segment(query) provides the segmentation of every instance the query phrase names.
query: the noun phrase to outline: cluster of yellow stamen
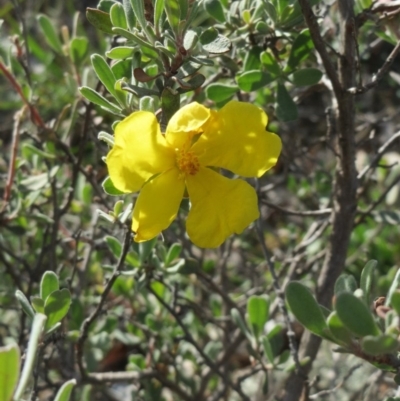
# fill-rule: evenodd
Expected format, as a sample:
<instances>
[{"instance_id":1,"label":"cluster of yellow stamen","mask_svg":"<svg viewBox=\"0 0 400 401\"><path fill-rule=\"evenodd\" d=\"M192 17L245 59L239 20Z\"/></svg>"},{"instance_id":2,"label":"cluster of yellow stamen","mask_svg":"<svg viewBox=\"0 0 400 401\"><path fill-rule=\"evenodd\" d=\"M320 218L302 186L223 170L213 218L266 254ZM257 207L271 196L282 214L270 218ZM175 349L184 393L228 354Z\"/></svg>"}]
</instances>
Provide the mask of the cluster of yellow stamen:
<instances>
[{"instance_id":1,"label":"cluster of yellow stamen","mask_svg":"<svg viewBox=\"0 0 400 401\"><path fill-rule=\"evenodd\" d=\"M193 175L194 175L199 171L200 165L200 164L196 155L191 151L182 150L178 150L176 159L177 161L177 165L179 169L182 173Z\"/></svg>"}]
</instances>

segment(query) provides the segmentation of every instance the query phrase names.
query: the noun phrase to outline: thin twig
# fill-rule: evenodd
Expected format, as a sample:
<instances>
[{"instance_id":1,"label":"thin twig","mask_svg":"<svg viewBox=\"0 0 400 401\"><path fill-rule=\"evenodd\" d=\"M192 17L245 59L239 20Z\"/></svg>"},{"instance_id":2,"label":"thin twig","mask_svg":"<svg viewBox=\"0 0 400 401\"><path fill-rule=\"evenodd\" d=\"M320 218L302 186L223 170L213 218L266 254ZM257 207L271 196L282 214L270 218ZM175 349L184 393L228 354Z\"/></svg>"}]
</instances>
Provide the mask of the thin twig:
<instances>
[{"instance_id":1,"label":"thin twig","mask_svg":"<svg viewBox=\"0 0 400 401\"><path fill-rule=\"evenodd\" d=\"M250 401L250 399L243 391L240 386L232 382L230 378L226 375L221 372L216 365L208 356L203 349L195 340L188 329L179 316L157 293L150 285L146 287L153 295L163 306L175 319L178 324L182 329L184 331L186 340L194 346L197 351L201 356L207 365L212 369L214 373L221 377L223 380L225 382L241 396L243 400Z\"/></svg>"},{"instance_id":2,"label":"thin twig","mask_svg":"<svg viewBox=\"0 0 400 401\"><path fill-rule=\"evenodd\" d=\"M14 88L24 103L29 109L31 114L31 119L33 123L37 126L41 128L45 128L45 124L36 108L31 104L25 96L21 87L12 74L8 70L0 59L0 71L2 71L8 80Z\"/></svg>"},{"instance_id":3,"label":"thin twig","mask_svg":"<svg viewBox=\"0 0 400 401\"><path fill-rule=\"evenodd\" d=\"M16 160L21 122L24 115L25 107L17 112L14 117L14 125L12 135L11 152L6 183L4 190L3 199L3 204L0 210L0 214L5 210L8 204L11 194L12 185L14 180L16 163Z\"/></svg>"},{"instance_id":4,"label":"thin twig","mask_svg":"<svg viewBox=\"0 0 400 401\"><path fill-rule=\"evenodd\" d=\"M386 75L395 59L400 51L400 40L394 48L382 66L375 75L370 82L362 86L356 87L352 87L348 89L348 92L356 95L364 93L376 86L382 78Z\"/></svg>"},{"instance_id":5,"label":"thin twig","mask_svg":"<svg viewBox=\"0 0 400 401\"><path fill-rule=\"evenodd\" d=\"M342 86L339 80L339 78L334 65L332 62L326 49L326 45L320 33L318 24L317 19L310 5L308 0L299 0L299 3L302 10L302 13L305 19L311 35L315 48L319 54L327 74L332 84L335 93L340 93Z\"/></svg>"},{"instance_id":6,"label":"thin twig","mask_svg":"<svg viewBox=\"0 0 400 401\"><path fill-rule=\"evenodd\" d=\"M400 138L400 131L396 133L387 140L378 150L375 156L371 162L358 174L357 179L360 180L374 167L376 166L381 158L390 146L399 138Z\"/></svg>"},{"instance_id":7,"label":"thin twig","mask_svg":"<svg viewBox=\"0 0 400 401\"><path fill-rule=\"evenodd\" d=\"M122 251L118 261L114 268L113 272L106 285L102 294L99 302L97 306L90 316L85 319L82 324L80 331L80 335L78 339L76 348L77 352L77 361L80 373L83 378L87 377L83 362L83 351L85 342L88 336L90 327L100 314L103 306L109 293L110 292L115 281L119 275L132 242L132 232L128 229L125 235Z\"/></svg>"},{"instance_id":8,"label":"thin twig","mask_svg":"<svg viewBox=\"0 0 400 401\"><path fill-rule=\"evenodd\" d=\"M290 352L293 358L298 374L301 374L301 366L299 360L298 350L298 346L296 342L295 333L292 327L288 311L286 307L285 301L284 294L280 286L278 277L273 263L270 257L269 252L266 246L264 236L262 224L262 217L260 216L256 223L256 230L263 254L264 258L266 262L270 273L272 277L274 290L277 296L277 300L278 304L280 310L283 315L287 329L287 335L289 342Z\"/></svg>"},{"instance_id":9,"label":"thin twig","mask_svg":"<svg viewBox=\"0 0 400 401\"><path fill-rule=\"evenodd\" d=\"M328 216L331 214L332 210L331 208L327 208L319 210L303 211L297 211L289 209L286 209L282 207L272 203L264 199L263 198L260 202L272 208L280 211L284 213L289 215L300 216Z\"/></svg>"},{"instance_id":10,"label":"thin twig","mask_svg":"<svg viewBox=\"0 0 400 401\"><path fill-rule=\"evenodd\" d=\"M390 190L400 182L400 176L399 174L387 187L384 191L379 197L377 200L373 202L367 210L362 212L360 216L356 219L355 225L359 225L360 224L364 221L366 217L370 215L373 210L381 203L385 200L385 199Z\"/></svg>"}]
</instances>

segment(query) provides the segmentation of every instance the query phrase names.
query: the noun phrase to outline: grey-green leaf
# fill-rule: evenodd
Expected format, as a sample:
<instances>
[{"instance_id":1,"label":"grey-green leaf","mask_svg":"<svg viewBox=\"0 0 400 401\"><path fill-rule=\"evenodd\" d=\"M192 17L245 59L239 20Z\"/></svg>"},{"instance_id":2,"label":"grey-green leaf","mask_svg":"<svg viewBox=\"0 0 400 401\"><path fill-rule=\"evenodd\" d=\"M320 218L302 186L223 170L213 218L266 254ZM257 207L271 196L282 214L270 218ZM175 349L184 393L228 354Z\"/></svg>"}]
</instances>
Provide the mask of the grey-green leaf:
<instances>
[{"instance_id":1,"label":"grey-green leaf","mask_svg":"<svg viewBox=\"0 0 400 401\"><path fill-rule=\"evenodd\" d=\"M102 56L98 54L95 54L91 56L92 65L99 79L110 93L116 98L116 92L114 88L115 87L116 79L113 72L110 67Z\"/></svg>"},{"instance_id":2,"label":"grey-green leaf","mask_svg":"<svg viewBox=\"0 0 400 401\"><path fill-rule=\"evenodd\" d=\"M383 334L378 336L372 336L370 335L363 338L361 342L361 347L367 354L372 355L379 355L391 353L397 351L399 348L399 343L395 336L387 334Z\"/></svg>"},{"instance_id":3,"label":"grey-green leaf","mask_svg":"<svg viewBox=\"0 0 400 401\"><path fill-rule=\"evenodd\" d=\"M91 8L87 8L86 11L86 17L91 24L98 29L108 34L113 34L112 28L113 28L110 17L109 13L96 9Z\"/></svg>"},{"instance_id":4,"label":"grey-green leaf","mask_svg":"<svg viewBox=\"0 0 400 401\"><path fill-rule=\"evenodd\" d=\"M251 341L252 339L252 337L239 311L235 308L234 308L232 309L231 310L231 316L234 323L239 327L243 334L245 334L247 338Z\"/></svg>"},{"instance_id":5,"label":"grey-green leaf","mask_svg":"<svg viewBox=\"0 0 400 401\"><path fill-rule=\"evenodd\" d=\"M337 296L341 293L344 292L348 292L352 293L357 290L357 283L354 277L354 276L347 274L341 274L335 283L334 290L335 295Z\"/></svg>"},{"instance_id":6,"label":"grey-green leaf","mask_svg":"<svg viewBox=\"0 0 400 401\"><path fill-rule=\"evenodd\" d=\"M211 16L219 22L223 23L224 21L225 23L225 17L223 8L220 1L218 0L205 0L204 4L206 10L210 16Z\"/></svg>"},{"instance_id":7,"label":"grey-green leaf","mask_svg":"<svg viewBox=\"0 0 400 401\"><path fill-rule=\"evenodd\" d=\"M366 304L369 305L369 301L372 284L374 277L374 272L377 265L377 261L375 260L369 260L363 269L361 274L360 283L360 287L363 292L364 299Z\"/></svg>"},{"instance_id":8,"label":"grey-green leaf","mask_svg":"<svg viewBox=\"0 0 400 401\"><path fill-rule=\"evenodd\" d=\"M40 298L45 301L47 297L53 292L59 289L59 280L57 274L51 271L47 271L43 274L40 286Z\"/></svg>"},{"instance_id":9,"label":"grey-green leaf","mask_svg":"<svg viewBox=\"0 0 400 401\"><path fill-rule=\"evenodd\" d=\"M291 97L286 88L283 84L279 83L277 86L276 105L276 114L279 120L285 122L296 120L298 116L297 106Z\"/></svg>"},{"instance_id":10,"label":"grey-green leaf","mask_svg":"<svg viewBox=\"0 0 400 401\"><path fill-rule=\"evenodd\" d=\"M165 9L168 21L173 32L177 35L179 34L179 29L181 14L179 1L177 0L167 0L164 4Z\"/></svg>"},{"instance_id":11,"label":"grey-green leaf","mask_svg":"<svg viewBox=\"0 0 400 401\"><path fill-rule=\"evenodd\" d=\"M33 320L35 316L35 313L31 305L25 295L19 290L17 290L15 294L24 312Z\"/></svg>"},{"instance_id":12,"label":"grey-green leaf","mask_svg":"<svg viewBox=\"0 0 400 401\"><path fill-rule=\"evenodd\" d=\"M319 305L308 288L299 282L293 281L287 285L285 293L287 302L293 314L299 321L302 324L310 331L320 336L324 337L324 333L327 329L327 325L323 314Z\"/></svg>"},{"instance_id":13,"label":"grey-green leaf","mask_svg":"<svg viewBox=\"0 0 400 401\"><path fill-rule=\"evenodd\" d=\"M11 400L18 380L20 368L20 352L17 344L11 344L11 345L0 347L0 367L2 367L0 374L0 401L9 401Z\"/></svg>"},{"instance_id":14,"label":"grey-green leaf","mask_svg":"<svg viewBox=\"0 0 400 401\"><path fill-rule=\"evenodd\" d=\"M260 296L254 295L249 298L247 305L247 317L249 325L253 332L256 339L263 333L264 326L268 319L269 313L269 296Z\"/></svg>"},{"instance_id":15,"label":"grey-green leaf","mask_svg":"<svg viewBox=\"0 0 400 401\"><path fill-rule=\"evenodd\" d=\"M73 388L76 384L76 380L74 379L72 379L63 384L57 393L56 397L55 397L54 401L69 401L71 393Z\"/></svg>"},{"instance_id":16,"label":"grey-green leaf","mask_svg":"<svg viewBox=\"0 0 400 401\"><path fill-rule=\"evenodd\" d=\"M222 35L218 34L217 38L211 42L206 44L202 46L204 50L210 53L217 54L219 54L224 53L229 51L231 47L231 41L226 37Z\"/></svg>"},{"instance_id":17,"label":"grey-green leaf","mask_svg":"<svg viewBox=\"0 0 400 401\"><path fill-rule=\"evenodd\" d=\"M295 71L292 75L292 81L294 85L299 86L308 86L313 85L318 83L322 77L323 74L322 71L316 68L306 68Z\"/></svg>"},{"instance_id":18,"label":"grey-green leaf","mask_svg":"<svg viewBox=\"0 0 400 401\"><path fill-rule=\"evenodd\" d=\"M111 23L112 23L114 27L119 27L124 29L128 29L127 21L124 8L122 4L118 3L116 3L111 7L110 11L110 15Z\"/></svg>"},{"instance_id":19,"label":"grey-green leaf","mask_svg":"<svg viewBox=\"0 0 400 401\"><path fill-rule=\"evenodd\" d=\"M353 293L341 292L337 297L335 306L338 316L345 326L349 330L357 336L362 337L370 335L380 335L381 333L375 322L371 312L364 302L352 294Z\"/></svg>"},{"instance_id":20,"label":"grey-green leaf","mask_svg":"<svg viewBox=\"0 0 400 401\"><path fill-rule=\"evenodd\" d=\"M291 50L287 66L288 70L292 70L298 66L302 61L306 59L311 51L314 47L309 30L305 29L298 35L293 44Z\"/></svg>"},{"instance_id":21,"label":"grey-green leaf","mask_svg":"<svg viewBox=\"0 0 400 401\"><path fill-rule=\"evenodd\" d=\"M119 240L116 238L108 235L104 237L105 241L109 247L115 258L119 258L120 255L122 250L122 246Z\"/></svg>"},{"instance_id":22,"label":"grey-green leaf","mask_svg":"<svg viewBox=\"0 0 400 401\"><path fill-rule=\"evenodd\" d=\"M63 53L62 45L57 33L50 19L50 18L45 15L41 14L37 18L46 40L48 44L53 50L59 54Z\"/></svg>"},{"instance_id":23,"label":"grey-green leaf","mask_svg":"<svg viewBox=\"0 0 400 401\"><path fill-rule=\"evenodd\" d=\"M272 75L262 71L258 70L251 70L253 71L248 71L236 77L237 83L240 89L246 92L251 92L259 89L267 85L276 79Z\"/></svg>"},{"instance_id":24,"label":"grey-green leaf","mask_svg":"<svg viewBox=\"0 0 400 401\"><path fill-rule=\"evenodd\" d=\"M207 98L217 103L223 102L231 98L238 92L239 88L235 85L230 85L226 84L226 85L219 83L215 83L208 85L206 88L206 94Z\"/></svg>"},{"instance_id":25,"label":"grey-green leaf","mask_svg":"<svg viewBox=\"0 0 400 401\"><path fill-rule=\"evenodd\" d=\"M330 331L333 336L338 342L340 344L350 344L352 340L352 336L351 332L347 329L339 318L336 311L333 311L327 320L328 327Z\"/></svg>"},{"instance_id":26,"label":"grey-green leaf","mask_svg":"<svg viewBox=\"0 0 400 401\"><path fill-rule=\"evenodd\" d=\"M399 269L396 274L391 285L389 290L388 293L385 304L388 305L392 304L391 303L391 299L393 295L400 286L400 269Z\"/></svg>"},{"instance_id":27,"label":"grey-green leaf","mask_svg":"<svg viewBox=\"0 0 400 401\"><path fill-rule=\"evenodd\" d=\"M100 106L105 109L110 111L114 114L115 114L119 115L121 112L121 108L118 106L112 103L105 98L97 92L91 88L84 86L80 88L79 89L80 93L88 100L93 103Z\"/></svg>"},{"instance_id":28,"label":"grey-green leaf","mask_svg":"<svg viewBox=\"0 0 400 401\"><path fill-rule=\"evenodd\" d=\"M112 182L110 177L107 177L102 184L103 190L109 195L115 196L124 195L124 193L120 191L116 188Z\"/></svg>"},{"instance_id":29,"label":"grey-green leaf","mask_svg":"<svg viewBox=\"0 0 400 401\"><path fill-rule=\"evenodd\" d=\"M67 314L71 303L71 298L70 293L68 289L64 289L55 291L48 296L45 302L45 315L47 316L47 320L45 328L47 330L53 327L57 323L61 321Z\"/></svg>"}]
</instances>

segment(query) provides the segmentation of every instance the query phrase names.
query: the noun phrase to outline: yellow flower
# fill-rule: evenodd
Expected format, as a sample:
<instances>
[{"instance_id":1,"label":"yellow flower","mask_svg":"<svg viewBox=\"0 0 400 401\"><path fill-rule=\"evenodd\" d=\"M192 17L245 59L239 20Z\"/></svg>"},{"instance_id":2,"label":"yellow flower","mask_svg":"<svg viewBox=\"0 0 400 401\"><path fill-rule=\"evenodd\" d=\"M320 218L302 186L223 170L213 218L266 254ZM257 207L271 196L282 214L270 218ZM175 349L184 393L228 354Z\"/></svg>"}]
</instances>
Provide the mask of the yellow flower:
<instances>
[{"instance_id":1,"label":"yellow flower","mask_svg":"<svg viewBox=\"0 0 400 401\"><path fill-rule=\"evenodd\" d=\"M126 193L140 192L133 211L132 230L136 233L135 241L140 242L152 239L169 226L176 217L181 201L187 189L191 205L186 224L188 234L193 243L201 247L216 247L222 244L227 237L234 233L240 233L259 216L256 192L246 181L239 179L229 179L216 172L214 168L222 168L244 177L259 177L275 165L281 150L281 142L278 136L266 131L267 115L260 109L252 104L231 101L219 111L213 111L195 102L182 107L171 119L164 134L161 133L159 125L154 114L144 111L135 112L119 123L115 130L115 143L106 160L111 180L117 189Z\"/></svg>"}]
</instances>

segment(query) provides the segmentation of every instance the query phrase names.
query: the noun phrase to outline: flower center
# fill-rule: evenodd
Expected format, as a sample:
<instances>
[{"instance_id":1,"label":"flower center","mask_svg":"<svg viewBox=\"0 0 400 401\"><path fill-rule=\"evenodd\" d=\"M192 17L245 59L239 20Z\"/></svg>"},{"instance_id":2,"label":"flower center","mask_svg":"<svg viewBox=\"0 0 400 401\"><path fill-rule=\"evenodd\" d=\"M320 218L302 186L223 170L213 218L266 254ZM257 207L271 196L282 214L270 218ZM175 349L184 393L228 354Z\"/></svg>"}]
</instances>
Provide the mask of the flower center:
<instances>
[{"instance_id":1,"label":"flower center","mask_svg":"<svg viewBox=\"0 0 400 401\"><path fill-rule=\"evenodd\" d=\"M178 150L177 152L177 156L176 158L178 167L182 172L187 174L194 175L199 171L200 165L200 164L196 155L191 151L182 150Z\"/></svg>"}]
</instances>

